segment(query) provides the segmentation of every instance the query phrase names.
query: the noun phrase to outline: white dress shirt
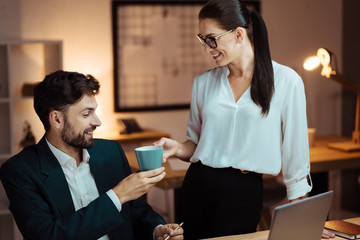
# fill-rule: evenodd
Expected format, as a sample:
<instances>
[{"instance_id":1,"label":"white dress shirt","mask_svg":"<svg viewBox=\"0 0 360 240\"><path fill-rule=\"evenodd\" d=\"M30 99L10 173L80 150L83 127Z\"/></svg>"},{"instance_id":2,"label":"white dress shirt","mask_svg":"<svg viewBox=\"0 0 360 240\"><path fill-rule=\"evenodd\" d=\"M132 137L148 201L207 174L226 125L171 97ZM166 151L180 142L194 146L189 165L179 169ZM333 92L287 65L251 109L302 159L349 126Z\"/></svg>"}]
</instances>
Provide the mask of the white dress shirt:
<instances>
[{"instance_id":1,"label":"white dress shirt","mask_svg":"<svg viewBox=\"0 0 360 240\"><path fill-rule=\"evenodd\" d=\"M78 167L76 161L76 160L55 147L46 139L48 146L59 162L65 175L71 194L74 205L76 211L86 206L98 197L99 197L99 193L93 176L91 172L89 162L90 156L87 150L83 148L83 160ZM111 188L110 190L106 192L106 193L114 203L118 210L121 211L121 204L118 198ZM108 240L110 239L108 235L104 235L104 236L98 239L102 240Z\"/></svg>"},{"instance_id":2,"label":"white dress shirt","mask_svg":"<svg viewBox=\"0 0 360 240\"><path fill-rule=\"evenodd\" d=\"M305 92L302 80L296 72L289 68L273 61L275 91L270 104L270 110L267 116L261 115L261 108L252 101L249 87L236 103L227 77L230 72L227 66L219 67L199 75L195 78L192 90L190 114L187 127L187 139L195 143L197 147L190 161L195 162L200 160L205 165L216 168L229 167L261 173L276 175L282 170L284 182L287 187L287 194L289 199L294 199L304 195L312 189L307 180L310 171Z\"/></svg>"}]
</instances>

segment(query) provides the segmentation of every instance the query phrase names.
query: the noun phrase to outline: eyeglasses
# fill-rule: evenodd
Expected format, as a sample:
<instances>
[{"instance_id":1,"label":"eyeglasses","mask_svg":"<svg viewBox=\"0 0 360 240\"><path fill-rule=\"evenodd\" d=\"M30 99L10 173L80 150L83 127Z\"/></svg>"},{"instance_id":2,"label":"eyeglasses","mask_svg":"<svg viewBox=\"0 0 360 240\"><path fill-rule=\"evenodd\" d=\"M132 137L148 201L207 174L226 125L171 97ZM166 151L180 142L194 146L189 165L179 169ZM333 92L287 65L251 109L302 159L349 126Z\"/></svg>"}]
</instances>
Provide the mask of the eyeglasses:
<instances>
[{"instance_id":1,"label":"eyeglasses","mask_svg":"<svg viewBox=\"0 0 360 240\"><path fill-rule=\"evenodd\" d=\"M219 35L214 37L210 36L204 38L201 34L198 34L197 37L200 42L204 47L206 43L210 48L214 48L213 49L217 47L217 43L216 40L225 35L234 31L237 28L234 28L230 30Z\"/></svg>"}]
</instances>

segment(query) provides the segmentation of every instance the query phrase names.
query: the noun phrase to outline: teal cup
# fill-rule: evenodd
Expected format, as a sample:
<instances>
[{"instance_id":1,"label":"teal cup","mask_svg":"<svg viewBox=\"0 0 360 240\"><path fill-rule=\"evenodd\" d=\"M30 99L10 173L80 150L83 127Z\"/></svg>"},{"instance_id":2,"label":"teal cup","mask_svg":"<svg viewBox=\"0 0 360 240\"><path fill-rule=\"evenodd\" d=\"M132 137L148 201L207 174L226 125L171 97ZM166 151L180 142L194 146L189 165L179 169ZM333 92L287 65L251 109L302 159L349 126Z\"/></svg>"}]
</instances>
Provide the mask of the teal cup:
<instances>
[{"instance_id":1,"label":"teal cup","mask_svg":"<svg viewBox=\"0 0 360 240\"><path fill-rule=\"evenodd\" d=\"M146 171L151 170L162 167L163 147L159 146L143 146L145 147L140 147L135 149L135 152L139 167L141 171Z\"/></svg>"}]
</instances>

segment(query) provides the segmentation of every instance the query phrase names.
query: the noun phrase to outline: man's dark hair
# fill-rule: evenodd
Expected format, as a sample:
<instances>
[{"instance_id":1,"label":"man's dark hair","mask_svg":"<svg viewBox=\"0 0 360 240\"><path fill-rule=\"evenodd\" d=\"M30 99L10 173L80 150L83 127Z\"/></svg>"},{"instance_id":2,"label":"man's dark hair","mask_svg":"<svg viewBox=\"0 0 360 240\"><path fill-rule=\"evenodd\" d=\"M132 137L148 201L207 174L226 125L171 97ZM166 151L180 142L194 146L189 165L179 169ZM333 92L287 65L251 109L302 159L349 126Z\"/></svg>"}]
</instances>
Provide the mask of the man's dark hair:
<instances>
[{"instance_id":1,"label":"man's dark hair","mask_svg":"<svg viewBox=\"0 0 360 240\"><path fill-rule=\"evenodd\" d=\"M94 95L99 93L100 84L92 75L86 75L76 72L68 72L60 70L46 76L43 81L37 84L34 89L34 109L42 122L46 131L50 130L49 113L53 110L61 111L66 114L69 105L73 104L80 100L85 94Z\"/></svg>"}]
</instances>

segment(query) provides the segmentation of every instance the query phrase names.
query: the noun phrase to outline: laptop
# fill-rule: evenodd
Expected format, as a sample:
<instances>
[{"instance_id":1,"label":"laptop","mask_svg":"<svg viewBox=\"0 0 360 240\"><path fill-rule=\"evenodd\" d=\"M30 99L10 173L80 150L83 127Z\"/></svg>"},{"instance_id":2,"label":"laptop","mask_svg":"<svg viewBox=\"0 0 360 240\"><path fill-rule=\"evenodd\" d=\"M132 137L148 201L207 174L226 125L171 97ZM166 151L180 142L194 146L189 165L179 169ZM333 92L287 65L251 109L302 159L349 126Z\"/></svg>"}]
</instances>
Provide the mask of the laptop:
<instances>
[{"instance_id":1,"label":"laptop","mask_svg":"<svg viewBox=\"0 0 360 240\"><path fill-rule=\"evenodd\" d=\"M333 194L333 191L330 191L303 199L299 201L282 205L275 208L272 219L268 240L309 240L320 240L323 232L325 222L327 217Z\"/></svg>"}]
</instances>

